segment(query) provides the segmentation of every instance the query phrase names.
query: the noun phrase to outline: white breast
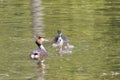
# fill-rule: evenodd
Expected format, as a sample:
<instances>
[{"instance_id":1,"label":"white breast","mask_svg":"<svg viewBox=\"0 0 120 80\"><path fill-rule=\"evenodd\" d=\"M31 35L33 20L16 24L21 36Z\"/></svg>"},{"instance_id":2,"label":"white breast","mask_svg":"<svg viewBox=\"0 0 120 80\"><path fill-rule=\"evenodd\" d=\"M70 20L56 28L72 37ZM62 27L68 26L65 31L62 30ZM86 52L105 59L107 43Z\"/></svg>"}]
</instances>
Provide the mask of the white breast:
<instances>
[{"instance_id":1,"label":"white breast","mask_svg":"<svg viewBox=\"0 0 120 80\"><path fill-rule=\"evenodd\" d=\"M57 44L62 46L63 45L63 41L62 37L59 37L57 42L59 43Z\"/></svg>"}]
</instances>

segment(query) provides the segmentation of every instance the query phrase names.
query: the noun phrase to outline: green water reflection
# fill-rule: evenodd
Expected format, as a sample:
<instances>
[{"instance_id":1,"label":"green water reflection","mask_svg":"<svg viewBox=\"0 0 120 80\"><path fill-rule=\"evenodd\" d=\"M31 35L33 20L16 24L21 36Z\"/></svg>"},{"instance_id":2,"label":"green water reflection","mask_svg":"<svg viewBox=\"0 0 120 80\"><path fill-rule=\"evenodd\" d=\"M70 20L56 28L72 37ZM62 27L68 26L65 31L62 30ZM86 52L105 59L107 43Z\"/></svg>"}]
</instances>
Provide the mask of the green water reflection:
<instances>
[{"instance_id":1,"label":"green water reflection","mask_svg":"<svg viewBox=\"0 0 120 80\"><path fill-rule=\"evenodd\" d=\"M48 69L47 67L46 79L51 80L119 80L120 78L120 50L120 23L120 1L118 0L49 0L43 0L44 11L43 9L43 11L45 15L44 18L45 31L46 35L50 38L53 38L56 34L56 30L60 28L69 39L71 44L75 45L75 48L72 55L66 55L62 57L56 56L54 50L48 48L48 50L51 54L50 55L47 59L46 65L49 65Z\"/></svg>"}]
</instances>

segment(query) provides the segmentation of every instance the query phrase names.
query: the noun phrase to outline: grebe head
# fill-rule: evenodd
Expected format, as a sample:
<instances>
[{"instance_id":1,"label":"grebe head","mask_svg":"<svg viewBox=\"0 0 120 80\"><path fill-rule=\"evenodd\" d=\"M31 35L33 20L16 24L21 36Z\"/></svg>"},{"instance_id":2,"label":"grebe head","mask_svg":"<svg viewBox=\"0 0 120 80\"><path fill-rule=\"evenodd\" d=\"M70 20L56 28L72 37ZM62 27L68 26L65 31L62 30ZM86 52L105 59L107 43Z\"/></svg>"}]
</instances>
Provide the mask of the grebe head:
<instances>
[{"instance_id":1,"label":"grebe head","mask_svg":"<svg viewBox=\"0 0 120 80\"><path fill-rule=\"evenodd\" d=\"M39 36L38 35L37 42L38 42L42 44L42 42L46 41L45 40L43 37Z\"/></svg>"},{"instance_id":2,"label":"grebe head","mask_svg":"<svg viewBox=\"0 0 120 80\"><path fill-rule=\"evenodd\" d=\"M38 39L41 39L43 37L39 36L38 35Z\"/></svg>"},{"instance_id":3,"label":"grebe head","mask_svg":"<svg viewBox=\"0 0 120 80\"><path fill-rule=\"evenodd\" d=\"M61 30L58 30L57 32L60 37L62 34Z\"/></svg>"}]
</instances>

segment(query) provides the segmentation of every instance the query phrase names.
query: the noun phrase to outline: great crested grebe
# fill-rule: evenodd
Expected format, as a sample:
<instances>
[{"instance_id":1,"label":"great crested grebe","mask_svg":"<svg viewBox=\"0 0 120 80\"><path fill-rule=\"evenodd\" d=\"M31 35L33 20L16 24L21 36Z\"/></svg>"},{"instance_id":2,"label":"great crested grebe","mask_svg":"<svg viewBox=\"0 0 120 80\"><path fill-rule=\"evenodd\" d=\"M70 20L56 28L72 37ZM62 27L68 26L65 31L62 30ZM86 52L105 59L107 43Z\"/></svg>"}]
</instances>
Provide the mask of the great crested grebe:
<instances>
[{"instance_id":1,"label":"great crested grebe","mask_svg":"<svg viewBox=\"0 0 120 80\"><path fill-rule=\"evenodd\" d=\"M68 39L64 36L62 34L61 30L58 30L57 33L58 35L54 38L53 42L54 41L52 45L54 47L58 47L58 52L59 54L63 53L70 53L71 52L70 49L70 48L74 48L69 46L72 46L68 43ZM64 46L66 50L63 50L63 46ZM69 51L69 52L68 52L68 51Z\"/></svg>"},{"instance_id":2,"label":"great crested grebe","mask_svg":"<svg viewBox=\"0 0 120 80\"><path fill-rule=\"evenodd\" d=\"M44 47L42 43L42 42L47 41L49 40L44 39L44 38L39 36L36 40L36 42L35 42L39 48L40 49L36 49L31 52L30 57L30 58L39 62L44 62L45 57L48 56L48 53Z\"/></svg>"}]
</instances>

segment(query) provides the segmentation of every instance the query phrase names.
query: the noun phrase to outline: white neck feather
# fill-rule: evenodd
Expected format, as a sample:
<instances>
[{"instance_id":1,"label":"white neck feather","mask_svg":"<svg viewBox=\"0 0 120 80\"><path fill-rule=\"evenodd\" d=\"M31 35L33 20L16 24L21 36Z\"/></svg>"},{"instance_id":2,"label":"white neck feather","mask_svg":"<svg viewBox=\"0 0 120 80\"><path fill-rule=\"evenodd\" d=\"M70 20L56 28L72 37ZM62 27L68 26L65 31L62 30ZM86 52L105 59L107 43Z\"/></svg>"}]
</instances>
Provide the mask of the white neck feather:
<instances>
[{"instance_id":1,"label":"white neck feather","mask_svg":"<svg viewBox=\"0 0 120 80\"><path fill-rule=\"evenodd\" d=\"M45 51L46 51L46 50L42 44L41 44L40 48Z\"/></svg>"}]
</instances>

